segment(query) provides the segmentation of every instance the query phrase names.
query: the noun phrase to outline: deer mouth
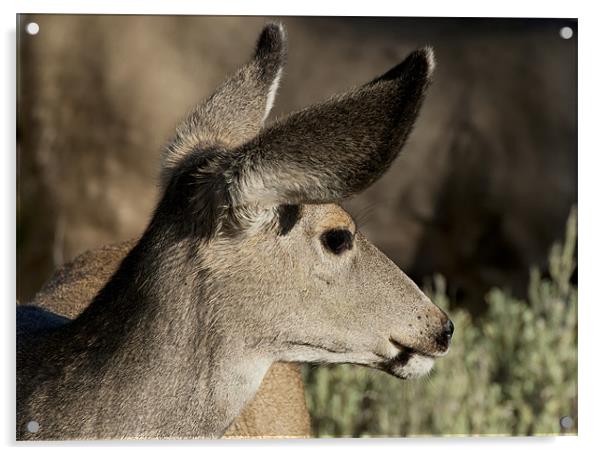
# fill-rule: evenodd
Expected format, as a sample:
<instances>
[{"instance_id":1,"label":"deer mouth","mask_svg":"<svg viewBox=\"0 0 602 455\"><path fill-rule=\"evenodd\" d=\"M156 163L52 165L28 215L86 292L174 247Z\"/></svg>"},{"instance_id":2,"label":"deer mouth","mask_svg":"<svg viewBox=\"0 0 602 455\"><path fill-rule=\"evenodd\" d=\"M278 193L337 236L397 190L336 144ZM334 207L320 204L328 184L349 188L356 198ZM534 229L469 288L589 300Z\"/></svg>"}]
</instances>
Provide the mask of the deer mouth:
<instances>
[{"instance_id":1,"label":"deer mouth","mask_svg":"<svg viewBox=\"0 0 602 455\"><path fill-rule=\"evenodd\" d=\"M406 359L409 359L413 355L418 355L433 358L438 356L438 354L421 351L409 346L403 344L391 337L389 340L392 345L400 351L393 359L399 358L400 362Z\"/></svg>"}]
</instances>

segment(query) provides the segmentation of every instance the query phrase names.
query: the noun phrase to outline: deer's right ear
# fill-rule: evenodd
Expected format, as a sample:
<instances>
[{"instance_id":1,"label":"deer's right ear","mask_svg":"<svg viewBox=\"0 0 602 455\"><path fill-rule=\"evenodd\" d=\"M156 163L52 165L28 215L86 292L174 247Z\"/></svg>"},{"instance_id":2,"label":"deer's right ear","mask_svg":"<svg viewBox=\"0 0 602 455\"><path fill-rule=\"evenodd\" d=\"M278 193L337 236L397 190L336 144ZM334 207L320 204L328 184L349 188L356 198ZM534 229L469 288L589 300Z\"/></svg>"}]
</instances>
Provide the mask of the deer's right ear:
<instances>
[{"instance_id":1,"label":"deer's right ear","mask_svg":"<svg viewBox=\"0 0 602 455\"><path fill-rule=\"evenodd\" d=\"M264 27L258 39L253 58L222 84L209 99L197 106L188 117L177 128L175 136L165 148L162 159L161 178L164 188L172 171L183 158L196 149L215 146L228 149L234 148L253 138L260 130L272 107L286 58L286 37L284 27L280 24L271 23Z\"/></svg>"}]
</instances>

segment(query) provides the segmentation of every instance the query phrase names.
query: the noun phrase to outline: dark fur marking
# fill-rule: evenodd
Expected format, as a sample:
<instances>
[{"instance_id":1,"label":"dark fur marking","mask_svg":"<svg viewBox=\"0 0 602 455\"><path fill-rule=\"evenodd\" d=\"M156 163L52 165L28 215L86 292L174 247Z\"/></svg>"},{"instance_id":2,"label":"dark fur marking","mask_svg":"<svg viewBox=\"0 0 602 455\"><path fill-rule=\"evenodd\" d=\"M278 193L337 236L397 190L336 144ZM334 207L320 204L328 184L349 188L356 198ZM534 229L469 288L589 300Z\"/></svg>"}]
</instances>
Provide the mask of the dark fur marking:
<instances>
[{"instance_id":1,"label":"dark fur marking","mask_svg":"<svg viewBox=\"0 0 602 455\"><path fill-rule=\"evenodd\" d=\"M400 63L382 75L374 79L366 85L372 85L379 82L386 81L391 81L397 79L402 78L414 86L419 87L427 85L430 71L429 66L429 58L425 49L421 49L413 52Z\"/></svg>"},{"instance_id":2,"label":"dark fur marking","mask_svg":"<svg viewBox=\"0 0 602 455\"><path fill-rule=\"evenodd\" d=\"M262 61L260 78L264 83L268 84L272 83L277 72L285 63L287 51L283 33L279 25L275 23L271 23L266 26L258 39L256 47L255 58Z\"/></svg>"},{"instance_id":3,"label":"dark fur marking","mask_svg":"<svg viewBox=\"0 0 602 455\"><path fill-rule=\"evenodd\" d=\"M405 348L397 354L392 360L393 365L394 364L398 364L404 366L406 365L415 352L413 349L409 348Z\"/></svg>"},{"instance_id":4,"label":"dark fur marking","mask_svg":"<svg viewBox=\"0 0 602 455\"><path fill-rule=\"evenodd\" d=\"M394 357L385 361L381 366L384 371L397 377L401 377L396 373L396 369L400 366L402 367L406 365L416 352L416 351L410 348L402 346L396 343L392 343L400 349L400 352Z\"/></svg>"},{"instance_id":5,"label":"dark fur marking","mask_svg":"<svg viewBox=\"0 0 602 455\"><path fill-rule=\"evenodd\" d=\"M287 235L292 229L296 224L300 218L300 205L281 204L277 209L278 213L279 229L278 235L283 236Z\"/></svg>"},{"instance_id":6,"label":"dark fur marking","mask_svg":"<svg viewBox=\"0 0 602 455\"><path fill-rule=\"evenodd\" d=\"M228 209L231 205L230 195L224 175L229 158L226 151L216 148L199 149L186 156L173 172L165 191L163 197L156 210L151 227L157 223L169 223L170 231L175 232L178 238L194 237L199 240L209 240L216 234L220 220L225 221L228 217Z\"/></svg>"}]
</instances>

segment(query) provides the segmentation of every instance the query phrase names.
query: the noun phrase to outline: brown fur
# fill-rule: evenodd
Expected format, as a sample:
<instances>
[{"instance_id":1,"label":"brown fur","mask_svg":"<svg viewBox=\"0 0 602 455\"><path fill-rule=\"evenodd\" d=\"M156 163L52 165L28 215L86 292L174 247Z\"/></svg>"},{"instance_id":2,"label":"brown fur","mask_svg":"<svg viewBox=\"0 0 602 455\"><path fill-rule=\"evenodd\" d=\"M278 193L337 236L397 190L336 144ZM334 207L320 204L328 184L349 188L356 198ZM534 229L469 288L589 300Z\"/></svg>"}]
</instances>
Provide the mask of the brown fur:
<instances>
[{"instance_id":1,"label":"brown fur","mask_svg":"<svg viewBox=\"0 0 602 455\"><path fill-rule=\"evenodd\" d=\"M291 363L275 363L268 371L255 397L229 427L224 436L233 438L288 437L310 437L310 420L305 401L303 384L298 365ZM84 253L57 271L37 294L31 304L41 307L58 314L71 318L77 317L106 283L124 257L135 244L135 239L117 244L107 246Z\"/></svg>"}]
</instances>

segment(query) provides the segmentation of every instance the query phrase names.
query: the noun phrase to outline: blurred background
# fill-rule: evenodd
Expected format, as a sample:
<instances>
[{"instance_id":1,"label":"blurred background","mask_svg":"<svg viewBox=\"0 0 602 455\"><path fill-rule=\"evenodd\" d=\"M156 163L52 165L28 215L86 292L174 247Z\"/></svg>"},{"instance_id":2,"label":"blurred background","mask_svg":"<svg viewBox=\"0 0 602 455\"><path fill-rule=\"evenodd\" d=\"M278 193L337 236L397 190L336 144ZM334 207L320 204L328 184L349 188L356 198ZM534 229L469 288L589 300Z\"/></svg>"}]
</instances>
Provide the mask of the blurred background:
<instances>
[{"instance_id":1,"label":"blurred background","mask_svg":"<svg viewBox=\"0 0 602 455\"><path fill-rule=\"evenodd\" d=\"M346 204L367 236L460 321L447 374L434 373L431 382L401 386L382 374L354 367L306 368L304 374L316 435L372 435L485 433L530 434L576 431L576 297L575 234L566 220L577 201L577 20L499 19L136 16L21 15L18 33L18 119L17 292L19 301L29 301L55 269L86 250L140 236L158 196L159 153L180 119L251 55L259 31L266 20L281 20L288 30L289 58L271 119L372 79L403 59L410 51L428 44L434 47L438 67L417 125L399 159L378 183ZM24 29L30 21L39 24L39 34L29 36ZM437 403L447 403L445 412L434 413ZM560 426L560 418L569 416L571 425ZM343 392L349 390L364 391L351 397ZM398 402L390 396L401 390Z\"/></svg>"}]
</instances>

